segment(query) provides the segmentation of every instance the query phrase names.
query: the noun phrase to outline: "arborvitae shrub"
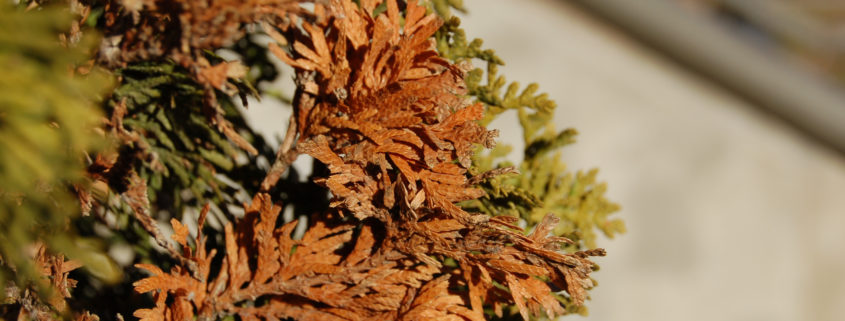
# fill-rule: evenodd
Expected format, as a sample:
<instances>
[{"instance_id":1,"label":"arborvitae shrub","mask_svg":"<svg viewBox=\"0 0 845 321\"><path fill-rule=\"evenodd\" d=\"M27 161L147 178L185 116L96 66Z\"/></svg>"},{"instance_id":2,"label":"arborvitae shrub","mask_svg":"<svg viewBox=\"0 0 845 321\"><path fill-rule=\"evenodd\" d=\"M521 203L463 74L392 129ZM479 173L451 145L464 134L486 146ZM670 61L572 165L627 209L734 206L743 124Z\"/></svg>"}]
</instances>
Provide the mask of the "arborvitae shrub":
<instances>
[{"instance_id":1,"label":"arborvitae shrub","mask_svg":"<svg viewBox=\"0 0 845 321\"><path fill-rule=\"evenodd\" d=\"M463 10L460 1L344 0L194 0L63 0L0 4L0 190L0 282L4 288L0 314L7 319L121 319L132 316L145 320L281 319L324 320L531 319L586 312L583 305L594 282L590 275L597 267L589 258L606 254L595 246L596 229L610 237L624 230L622 222L607 217L619 207L604 198L605 184L596 183L596 171L568 173L558 157L560 148L574 141L575 130L555 131L552 120L555 104L533 84L522 89L496 73L502 60L476 40L468 41L449 9ZM277 125L288 130L277 147L248 126L238 105L250 98L281 99L272 83L279 77L293 77L296 87L290 98L281 98L294 112ZM511 149L494 143L499 132L484 127L509 108L517 111L526 147L520 164L512 165L502 159ZM290 166L296 158L310 156L314 159L311 173L300 173ZM278 62L293 67L293 75L279 75Z\"/></svg>"}]
</instances>

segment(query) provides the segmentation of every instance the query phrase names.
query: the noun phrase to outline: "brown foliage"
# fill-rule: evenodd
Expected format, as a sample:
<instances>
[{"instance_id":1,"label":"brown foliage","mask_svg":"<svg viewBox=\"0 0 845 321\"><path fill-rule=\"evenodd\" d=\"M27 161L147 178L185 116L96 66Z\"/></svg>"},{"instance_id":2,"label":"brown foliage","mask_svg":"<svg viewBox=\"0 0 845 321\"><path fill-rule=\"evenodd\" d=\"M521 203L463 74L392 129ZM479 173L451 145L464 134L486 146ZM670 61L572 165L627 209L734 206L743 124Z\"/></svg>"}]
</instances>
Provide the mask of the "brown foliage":
<instances>
[{"instance_id":1,"label":"brown foliage","mask_svg":"<svg viewBox=\"0 0 845 321\"><path fill-rule=\"evenodd\" d=\"M560 253L560 244L570 240L548 235L558 222L551 214L528 235L515 225L517 218L468 213L454 203L482 196L482 192L472 187L467 173L474 144L490 147L496 134L475 123L482 117L482 105L464 103L463 69L437 56L430 38L442 22L411 0L402 18L396 0L386 0L386 12L373 18L371 12L383 1L361 1L360 7L348 0L333 0L326 5L317 3L312 17L301 21L302 29L263 25L270 35L291 45L291 53L272 45L273 54L296 68L298 88L294 101L295 146L290 152L309 154L327 165L331 175L318 179L333 195L330 211L313 216L311 225L300 241L290 238L296 222L275 228L280 209L265 193L256 195L243 220L225 228L226 253L217 275L210 274L214 250L206 251L201 233L194 239L196 250L192 251L187 241L187 229L174 220L175 239L183 248L183 255L198 266L198 276L179 265L167 273L152 265L139 265L153 275L135 283L137 292L154 292L156 307L135 312L143 320L183 320L197 315L203 319L236 313L245 320L288 318L307 320L417 320L437 318L456 320L484 320L483 306L492 306L500 316L504 304L514 304L525 319L532 315L556 316L566 312L552 291L565 291L576 305L582 303L592 282L588 275L594 266L587 256L604 255L603 249L568 254ZM279 160L288 162L293 158L280 152ZM457 265L443 263L453 259Z\"/></svg>"},{"instance_id":2,"label":"brown foliage","mask_svg":"<svg viewBox=\"0 0 845 321\"><path fill-rule=\"evenodd\" d=\"M183 254L199 267L199 278L177 265L168 274L151 264L138 264L153 275L134 284L137 292L153 292L157 307L137 310L135 316L145 320L213 319L225 315L237 315L246 320L270 320L290 317L300 320L417 320L438 317L459 320L484 320L481 311L471 308L487 300L497 308L512 299L523 313L556 315L564 312L546 284L533 276L550 277L552 283L577 295L589 281L586 276L592 264L583 257L596 253L562 254L554 251L558 238L538 236L549 231L552 218L526 237L493 219L482 230L463 227L454 220L419 223L430 233L428 237L396 228L387 228L373 219L358 223L343 222L333 215L318 216L300 241L290 238L297 221L275 228L281 207L274 205L267 194L259 194L246 206L246 216L234 226L225 226L226 253L215 276L210 273L216 250L205 250L205 237L198 230L193 242L196 249L192 250L188 240L188 229L173 219L174 240L182 246ZM447 253L460 262L464 270L446 267L427 255ZM493 280L500 281L511 289L511 294L492 285ZM469 286L469 293L454 292L454 286ZM200 225L204 220L207 208L200 217ZM437 245L433 238L439 239L444 244ZM416 249L424 252L409 252Z\"/></svg>"},{"instance_id":3,"label":"brown foliage","mask_svg":"<svg viewBox=\"0 0 845 321\"><path fill-rule=\"evenodd\" d=\"M204 89L204 112L210 123L240 148L255 156L258 151L245 140L223 116L223 112L218 105L216 91L221 91L231 96L238 93L238 89L230 83L228 79L242 79L246 74L247 69L237 61L211 63L205 53L229 46L246 34L246 27L259 23L269 23L286 29L290 24L290 14L306 15L305 11L301 9L300 3L308 0L195 0L189 1L167 0L110 0L105 3L103 17L105 34L98 50L98 60L102 65L113 68L124 67L129 63L170 60L187 69Z\"/></svg>"},{"instance_id":4,"label":"brown foliage","mask_svg":"<svg viewBox=\"0 0 845 321\"><path fill-rule=\"evenodd\" d=\"M12 317L18 320L26 320L47 321L56 320L58 316L69 312L66 299L71 297L70 291L76 286L76 280L67 277L70 272L82 266L79 262L65 259L64 255L49 253L43 244L37 243L32 246L33 259L37 273L42 277L43 283L25 287L19 287L11 283L6 285L3 304L0 308L0 317ZM97 321L98 317L87 312L76 315L75 321ZM35 288L40 288L38 292Z\"/></svg>"},{"instance_id":5,"label":"brown foliage","mask_svg":"<svg viewBox=\"0 0 845 321\"><path fill-rule=\"evenodd\" d=\"M104 15L106 33L100 48L99 59L108 66L122 65L133 62L154 60L167 58L196 71L212 67L202 56L202 50L212 50L231 45L238 39L245 35L245 25L264 21L284 25L289 13L300 13L299 3L303 0L201 0L189 1L167 0L107 0Z\"/></svg>"},{"instance_id":6,"label":"brown foliage","mask_svg":"<svg viewBox=\"0 0 845 321\"><path fill-rule=\"evenodd\" d=\"M425 16L425 9L410 1L407 6L404 26L400 25L401 18L395 1L387 1L387 12L372 19L369 13L378 2L364 2L361 9L348 1L334 1L314 23L302 21L304 32L292 30L294 54L289 55L278 47L270 47L276 55L296 68L301 81L296 103L299 140L297 151L309 154L327 165L333 174L322 181L335 196L334 205L348 211L358 218L376 217L383 221L397 211L407 220L417 219L417 212L424 204L429 209L438 209L455 218L466 221L469 216L452 203L479 197L482 192L467 186L466 168L470 166L471 146L481 143L489 147L496 133L487 131L474 122L481 118L483 107L479 104L467 106L460 95L464 94L462 69L439 57L434 50L430 37L442 24L434 14Z\"/></svg>"},{"instance_id":7,"label":"brown foliage","mask_svg":"<svg viewBox=\"0 0 845 321\"><path fill-rule=\"evenodd\" d=\"M293 240L290 235L296 225L296 221L274 228L281 208L273 204L267 194L258 194L246 208L246 217L234 227L227 225L225 229L226 253L216 277L209 277L211 260L216 251L205 252L203 235L199 232L195 238L196 250L193 254L187 242L187 230L174 220L174 239L183 246L186 255L198 264L201 277L195 279L178 266L168 274L151 265L138 265L154 275L134 284L138 292L155 291L156 308L139 310L134 314L143 320L186 320L196 315L202 318L213 318L221 315L236 314L245 320L287 318L310 320L362 320L376 318L398 319L401 307L414 308L413 302L406 292L410 289L419 289L425 281L431 280L438 269L412 259L400 252L386 247L378 247L373 224L362 224L359 228L349 223L331 223L336 217L322 217L310 227L301 240ZM459 298L446 292L444 289L426 289L429 296L436 298L440 296L454 297L448 302L460 302ZM451 306L457 311L461 307L453 303L435 308L443 310ZM164 305L168 293L172 298L172 304ZM247 301L261 302L251 306L240 304Z\"/></svg>"}]
</instances>

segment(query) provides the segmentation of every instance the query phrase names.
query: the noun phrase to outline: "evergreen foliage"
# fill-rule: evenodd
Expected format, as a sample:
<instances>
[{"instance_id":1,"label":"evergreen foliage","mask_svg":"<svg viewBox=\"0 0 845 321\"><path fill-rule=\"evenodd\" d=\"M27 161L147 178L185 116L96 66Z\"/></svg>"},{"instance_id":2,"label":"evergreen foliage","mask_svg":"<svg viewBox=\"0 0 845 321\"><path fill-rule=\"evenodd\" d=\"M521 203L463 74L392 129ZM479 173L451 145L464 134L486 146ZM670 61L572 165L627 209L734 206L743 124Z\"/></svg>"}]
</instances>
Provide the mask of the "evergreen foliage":
<instances>
[{"instance_id":1,"label":"evergreen foliage","mask_svg":"<svg viewBox=\"0 0 845 321\"><path fill-rule=\"evenodd\" d=\"M83 161L87 152L94 151L104 145L104 138L95 132L101 113L95 104L111 86L110 76L96 71L82 75L74 71L75 66L83 66L97 40L93 35L80 38L68 48L58 43L59 35L70 30L72 16L60 8L50 8L28 13L3 1L0 5L0 63L3 72L0 76L0 174L0 260L5 266L0 272L0 289L8 285L4 279L13 278L18 285L44 287L27 252L36 252L36 242L44 242L54 249L86 263L90 271L107 280L113 280L120 275L111 264L99 262L103 255L85 246L86 241L64 231L70 218L78 215L80 211L70 186L74 184L84 184Z\"/></svg>"},{"instance_id":2,"label":"evergreen foliage","mask_svg":"<svg viewBox=\"0 0 845 321\"><path fill-rule=\"evenodd\" d=\"M625 231L622 221L608 217L619 208L604 197L606 186L596 181L596 171L570 173L560 159L560 148L574 142L575 130L556 131L552 122L555 103L533 83L523 89L497 73L503 61L477 39L469 41L451 10L465 11L461 0L403 1L388 0L332 1L262 0L238 1L117 0L91 1L65 0L46 6L34 1L0 5L0 168L0 286L9 286L0 305L0 318L98 320L135 316L143 320L254 319L350 320L372 318L407 320L438 317L459 320L542 318L568 313L587 313L583 303L594 283L589 273L598 268L588 257L605 255L596 245L597 230L609 237ZM269 86L280 74L273 56L295 68L296 93L287 102L294 111L282 146L271 146L247 124L238 104L246 105L247 99L280 96ZM496 132L483 128L506 110L516 110L525 142L522 162L515 167L502 159L512 148L492 145ZM304 183L290 163L303 153L314 157L314 167ZM481 61L486 68L471 68L472 61Z\"/></svg>"},{"instance_id":3,"label":"evergreen foliage","mask_svg":"<svg viewBox=\"0 0 845 321\"><path fill-rule=\"evenodd\" d=\"M568 172L565 164L561 162L561 148L574 142L577 131L568 128L557 133L553 122L556 105L545 93L538 93L539 86L533 82L520 91L520 83L506 81L505 77L498 74L498 66L505 64L491 49L482 49L482 39L468 40L458 17L451 17L436 35L438 51L445 57L457 62L477 60L484 63L487 69L475 68L469 72L466 81L469 95L486 105L485 116L479 123L486 125L507 110L516 110L521 127L525 146L521 163L515 167L502 159L511 152L511 147L504 145L497 146L488 153L477 152L473 160L474 168L477 173L500 170L507 174L485 178L480 185L486 193L480 198L462 203L463 207L492 215L508 215L521 218L530 229L539 224L549 212L561 219L561 223L553 230L553 234L571 239L575 242L567 246L569 251L596 248L596 229L609 238L625 231L625 224L619 219L609 219L609 215L619 210L619 206L605 198L606 184L596 182L597 170ZM570 313L587 314L587 307L570 304L569 298L561 297Z\"/></svg>"},{"instance_id":4,"label":"evergreen foliage","mask_svg":"<svg viewBox=\"0 0 845 321\"><path fill-rule=\"evenodd\" d=\"M498 74L498 66L505 64L491 49L482 49L482 41L478 39L468 41L457 17L452 17L440 30L436 36L439 52L445 57L457 62L479 60L486 64L486 69L476 68L470 71L466 79L469 94L486 105L485 118L479 123L486 125L507 110L516 110L521 127L525 146L522 161L518 167L518 174L496 176L486 179L482 185L487 193L485 197L465 203L466 207L473 208L492 215L512 215L526 220L529 227L538 224L547 213L554 213L562 219L562 223L554 230L556 235L567 237L578 242L576 249L596 247L594 230L598 229L609 238L626 230L620 219L608 219L609 215L617 211L620 207L604 198L605 184L596 182L597 171L570 173L560 159L560 149L569 144L574 143L577 132L573 129L567 129L557 132L554 127L553 117L556 104L544 93L537 93L539 86L533 82L520 91L518 82L507 83L505 77ZM507 162L500 159L510 153L510 147L501 144L488 153L477 153L473 160L477 173L510 166Z\"/></svg>"}]
</instances>

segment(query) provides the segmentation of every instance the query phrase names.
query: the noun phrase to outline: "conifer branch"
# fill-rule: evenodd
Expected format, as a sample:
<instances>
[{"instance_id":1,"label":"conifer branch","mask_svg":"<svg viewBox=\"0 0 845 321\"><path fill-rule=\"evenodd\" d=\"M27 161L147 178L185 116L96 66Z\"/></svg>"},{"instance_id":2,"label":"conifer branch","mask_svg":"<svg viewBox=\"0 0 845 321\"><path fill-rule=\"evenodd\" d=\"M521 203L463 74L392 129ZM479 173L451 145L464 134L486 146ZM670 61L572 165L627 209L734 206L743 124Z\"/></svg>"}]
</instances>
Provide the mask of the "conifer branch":
<instances>
[{"instance_id":1,"label":"conifer branch","mask_svg":"<svg viewBox=\"0 0 845 321\"><path fill-rule=\"evenodd\" d=\"M112 72L118 83L105 98L103 117L87 114L81 102L70 113L62 109L40 111L42 104L28 106L33 124L0 127L0 142L23 155L34 155L27 172L0 171L0 222L52 212L69 195L54 192L56 185L75 192L84 217L60 217L61 223L42 224L61 236L14 237L17 243L45 245L28 258L5 243L6 235L42 226L28 221L0 234L0 278L13 271L13 302L2 302L0 308L16 307L20 317L48 320L74 315L78 321L94 321L99 318L88 310L70 311L66 302L75 283L67 274L81 263L98 278L115 264L98 250L86 251L59 242L77 225L88 238L116 240L132 248L125 272L137 268L150 273L145 277L106 285L83 273L79 284L85 288L74 301L82 308L106 295L133 290L145 296L130 296L119 309L144 321L215 320L234 316L242 320L407 320L437 319L478 321L490 318L552 318L570 312L582 312L596 266L591 257L606 255L603 249L592 249L596 229L610 236L624 228L619 221L606 218L617 206L603 198L604 185L595 183L595 172L568 174L554 151L573 141L574 130L554 131L550 123L553 103L532 84L521 90L497 74L501 60L477 41L468 42L450 8L464 11L461 0L199 0L67 1L75 16L58 39L63 48L85 47L90 28L104 34L94 51L73 51L74 60L54 60L55 32L32 44L20 37L0 37L0 61L23 61L36 66L21 86L0 75L0 82L21 89L44 88L51 102L93 99L101 92L74 82ZM293 113L280 146L271 146L246 123L235 102L262 95L261 85L279 76L271 56L294 68ZM523 164L495 163L508 149L494 144L499 133L484 126L508 108L517 111L526 143ZM0 10L0 26L17 26L29 14L46 30L54 27L38 10L12 15ZM33 148L9 139L8 128L40 128L23 132L23 138L48 137L49 148ZM291 165L300 153L315 158L309 182L302 183ZM72 75L44 85L34 80L71 69ZM104 139L95 145L82 134L98 118L102 123L91 134ZM258 27L274 41L266 46L253 38ZM3 153L0 170L11 160L29 160L15 153ZM486 61L486 72L471 66L470 58ZM272 158L270 169L265 173L256 162ZM195 230L188 215L201 207ZM18 97L16 91L0 88L4 97ZM157 222L169 218L172 235ZM37 1L21 1L20 7L37 8ZM110 305L93 312L115 315ZM36 178L49 180L50 184L31 184ZM86 166L72 165L84 155ZM32 295L49 293L51 287L59 296ZM79 175L62 175L76 168ZM25 269L30 260L37 269Z\"/></svg>"}]
</instances>

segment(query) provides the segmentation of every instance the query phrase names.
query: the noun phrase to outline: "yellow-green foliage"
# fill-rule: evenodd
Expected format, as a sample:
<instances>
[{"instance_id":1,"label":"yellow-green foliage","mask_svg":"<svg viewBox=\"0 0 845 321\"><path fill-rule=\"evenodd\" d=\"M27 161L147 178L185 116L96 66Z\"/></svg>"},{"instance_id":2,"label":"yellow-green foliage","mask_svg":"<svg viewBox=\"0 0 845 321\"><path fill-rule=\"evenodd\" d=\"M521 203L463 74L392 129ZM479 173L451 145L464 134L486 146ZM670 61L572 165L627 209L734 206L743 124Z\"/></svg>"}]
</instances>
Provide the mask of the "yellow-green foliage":
<instances>
[{"instance_id":1,"label":"yellow-green foliage","mask_svg":"<svg viewBox=\"0 0 845 321\"><path fill-rule=\"evenodd\" d=\"M486 180L482 185L488 193L486 197L465 203L464 207L495 215L508 215L522 217L529 227L538 224L545 214L553 213L561 218L561 223L555 230L555 234L568 237L577 243L569 249L595 248L596 228L610 238L625 230L622 220L608 218L609 214L617 211L620 207L604 198L606 185L596 182L596 170L574 173L566 171L566 167L560 160L559 148L573 142L576 131L570 128L557 133L553 121L553 114L556 104L543 93L537 94L538 86L531 83L520 92L518 82L508 83L503 76L498 75L498 66L504 63L492 50L482 48L482 42L478 38L468 42L457 17L451 17L437 35L438 51L444 56L455 61L475 59L486 62L486 72L480 68L472 69L466 80L470 95L487 106L485 117L481 122L486 125L507 110L516 110L523 133L525 148L522 162L517 168L521 174L500 176ZM488 153L477 153L474 160L475 168L478 173L511 164L499 160L510 152L510 146L498 146Z\"/></svg>"},{"instance_id":2,"label":"yellow-green foliage","mask_svg":"<svg viewBox=\"0 0 845 321\"><path fill-rule=\"evenodd\" d=\"M79 206L67 188L67 183L81 183L84 166L85 152L102 145L102 137L92 130L102 117L91 99L110 87L110 79L103 73L93 72L86 76L73 76L69 66L84 62L88 55L87 51L97 40L85 36L72 49L63 48L59 42L59 33L68 31L72 18L67 10L47 9L27 12L3 2L0 7L0 106L0 203L0 259L3 267L0 271L0 287L4 286L10 268L16 269L17 281L27 283L33 279L27 251L35 239L43 240L51 247L83 261L90 262L102 257L79 250L79 240L67 233L68 219L79 212ZM108 267L99 271L107 278L114 276ZM91 268L96 270L99 264L91 264Z\"/></svg>"},{"instance_id":3,"label":"yellow-green foliage","mask_svg":"<svg viewBox=\"0 0 845 321\"><path fill-rule=\"evenodd\" d=\"M619 219L610 219L609 215L619 210L619 206L605 198L606 184L596 182L597 170L571 173L560 159L560 148L574 142L574 137L577 133L574 129L556 130L553 121L554 110L557 105L544 93L537 93L538 85L533 83L521 90L517 82L508 83L503 76L498 75L498 66L505 64L491 49L482 49L482 41L478 39L468 41L457 17L451 17L436 35L438 52L454 61L482 60L486 65L486 70L476 68L470 71L466 79L469 94L486 106L485 117L480 121L485 126L507 110L516 110L523 133L524 143L523 160L517 167L519 174L501 175L487 179L480 184L488 194L479 199L462 203L464 208L494 215L508 215L522 218L529 229L538 224L546 214L552 213L562 219L552 233L572 239L573 243L566 248L570 251L596 247L596 229L608 237L625 232L624 223ZM501 145L486 153L478 152L473 159L475 174L512 165L501 159L511 153L511 147ZM588 308L572 304L570 297L558 296L569 313L588 314Z\"/></svg>"},{"instance_id":4,"label":"yellow-green foliage","mask_svg":"<svg viewBox=\"0 0 845 321\"><path fill-rule=\"evenodd\" d=\"M463 4L463 0L432 0L428 2L428 3L435 12L439 15L445 19L451 17L451 9L455 9L465 14L466 10Z\"/></svg>"}]
</instances>

